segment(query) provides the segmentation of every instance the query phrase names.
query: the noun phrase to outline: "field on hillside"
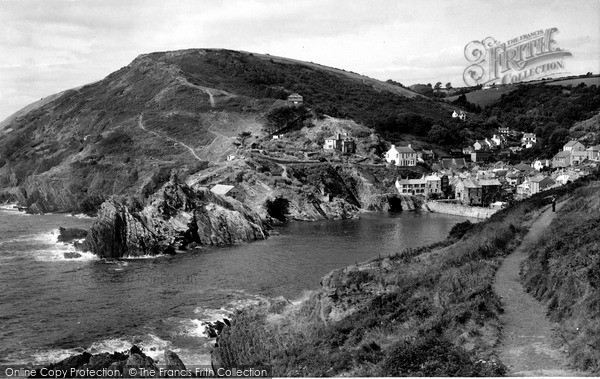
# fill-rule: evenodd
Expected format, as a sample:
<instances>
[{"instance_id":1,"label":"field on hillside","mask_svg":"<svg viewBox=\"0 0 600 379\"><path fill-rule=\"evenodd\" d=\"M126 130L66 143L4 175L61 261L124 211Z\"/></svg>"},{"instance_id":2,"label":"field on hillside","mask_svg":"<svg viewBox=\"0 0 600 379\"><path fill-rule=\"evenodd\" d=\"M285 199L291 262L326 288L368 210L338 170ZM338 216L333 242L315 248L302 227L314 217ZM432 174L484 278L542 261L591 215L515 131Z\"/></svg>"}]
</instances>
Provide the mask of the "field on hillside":
<instances>
[{"instance_id":1,"label":"field on hillside","mask_svg":"<svg viewBox=\"0 0 600 379\"><path fill-rule=\"evenodd\" d=\"M545 83L548 85L553 85L570 86L568 85L576 86L582 83L583 83L587 86L598 85L596 86L600 85L600 77L592 77L590 78L578 78L562 80L551 82Z\"/></svg>"},{"instance_id":2,"label":"field on hillside","mask_svg":"<svg viewBox=\"0 0 600 379\"><path fill-rule=\"evenodd\" d=\"M518 85L510 85L512 86L507 86L482 90L473 91L466 94L467 101L483 108L498 101L502 95L512 91L518 87ZM529 84L539 84L543 83L554 86L560 85L561 86L576 86L583 83L587 86L600 85L600 77L591 77L589 78L577 78L552 81L536 81L520 83L524 85ZM459 96L452 96L445 99L446 100L452 102L458 99Z\"/></svg>"},{"instance_id":3,"label":"field on hillside","mask_svg":"<svg viewBox=\"0 0 600 379\"><path fill-rule=\"evenodd\" d=\"M502 87L474 91L466 94L467 101L471 103L479 106L483 108L498 101L502 95L510 92L516 88L516 86L508 86ZM454 101L458 99L458 96L447 97L446 100L450 101Z\"/></svg>"}]
</instances>

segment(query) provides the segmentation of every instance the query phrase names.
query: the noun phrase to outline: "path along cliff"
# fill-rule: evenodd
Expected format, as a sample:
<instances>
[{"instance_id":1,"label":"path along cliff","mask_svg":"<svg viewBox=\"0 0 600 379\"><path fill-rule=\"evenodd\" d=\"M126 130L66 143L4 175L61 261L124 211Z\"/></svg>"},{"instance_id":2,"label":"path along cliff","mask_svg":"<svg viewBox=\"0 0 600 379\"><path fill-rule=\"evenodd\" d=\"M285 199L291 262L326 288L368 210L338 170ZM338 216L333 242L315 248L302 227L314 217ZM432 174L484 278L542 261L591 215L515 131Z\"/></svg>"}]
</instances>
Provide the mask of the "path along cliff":
<instances>
[{"instance_id":1,"label":"path along cliff","mask_svg":"<svg viewBox=\"0 0 600 379\"><path fill-rule=\"evenodd\" d=\"M563 350L556 346L553 342L554 323L548 320L546 307L532 296L526 292L520 281L520 267L523 260L527 258L529 252L538 242L544 232L556 215L549 206L532 225L519 247L506 257L496 274L494 285L495 292L501 297L504 311L500 318L503 326L502 337L498 350L498 356L507 367L509 376L585 376L585 373L572 370L568 367L567 360ZM561 208L562 203L556 207Z\"/></svg>"}]
</instances>

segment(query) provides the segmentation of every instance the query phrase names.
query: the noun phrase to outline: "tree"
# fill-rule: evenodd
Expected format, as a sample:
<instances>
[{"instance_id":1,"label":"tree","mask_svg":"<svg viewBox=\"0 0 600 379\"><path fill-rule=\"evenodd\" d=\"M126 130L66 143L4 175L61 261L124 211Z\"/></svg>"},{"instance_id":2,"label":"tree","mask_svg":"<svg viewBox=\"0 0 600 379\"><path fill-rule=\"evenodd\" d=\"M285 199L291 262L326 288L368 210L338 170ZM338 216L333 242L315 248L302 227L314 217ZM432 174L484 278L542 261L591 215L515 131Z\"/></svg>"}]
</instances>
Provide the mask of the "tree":
<instances>
[{"instance_id":1,"label":"tree","mask_svg":"<svg viewBox=\"0 0 600 379\"><path fill-rule=\"evenodd\" d=\"M447 82L445 86L447 90L453 89L452 88L451 82Z\"/></svg>"},{"instance_id":2,"label":"tree","mask_svg":"<svg viewBox=\"0 0 600 379\"><path fill-rule=\"evenodd\" d=\"M238 140L237 145L243 148L247 145L246 144L247 140L251 137L251 132L245 131L240 133L239 132L237 139L238 137Z\"/></svg>"},{"instance_id":3,"label":"tree","mask_svg":"<svg viewBox=\"0 0 600 379\"><path fill-rule=\"evenodd\" d=\"M284 106L284 107L275 108L266 115L266 124L265 122L266 131L271 134L283 130L289 131L301 129L311 117L309 110L303 106L295 107Z\"/></svg>"},{"instance_id":4,"label":"tree","mask_svg":"<svg viewBox=\"0 0 600 379\"><path fill-rule=\"evenodd\" d=\"M440 90L442 85L442 83L441 82L437 82L435 85L434 89L436 90Z\"/></svg>"}]
</instances>

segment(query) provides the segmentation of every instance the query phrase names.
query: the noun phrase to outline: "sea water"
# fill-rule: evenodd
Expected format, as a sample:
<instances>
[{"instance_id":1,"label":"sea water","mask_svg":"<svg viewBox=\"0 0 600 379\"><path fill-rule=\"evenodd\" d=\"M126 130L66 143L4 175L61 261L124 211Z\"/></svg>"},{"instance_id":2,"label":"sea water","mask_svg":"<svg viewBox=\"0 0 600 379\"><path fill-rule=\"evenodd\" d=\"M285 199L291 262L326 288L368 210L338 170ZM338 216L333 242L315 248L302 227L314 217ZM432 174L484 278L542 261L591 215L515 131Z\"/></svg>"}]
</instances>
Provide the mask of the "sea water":
<instances>
[{"instance_id":1,"label":"sea water","mask_svg":"<svg viewBox=\"0 0 600 379\"><path fill-rule=\"evenodd\" d=\"M85 351L93 353L124 351L136 343L147 354L160 362L165 349L175 351L186 365L208 364L210 351L215 342L206 336L204 323L228 317L234 309L258 303L263 298L283 296L291 300L302 298L306 291L318 289L320 278L331 270L442 240L453 225L465 219L454 216L414 212L394 214L382 213L361 214L360 219L310 222L291 222L266 240L222 248L205 248L171 256L164 256L147 259L126 259L112 262L99 259L89 252L72 259L73 246L56 242L59 227L89 228L93 219L59 214L27 215L6 204L0 208L0 349L0 364L48 364Z\"/></svg>"}]
</instances>

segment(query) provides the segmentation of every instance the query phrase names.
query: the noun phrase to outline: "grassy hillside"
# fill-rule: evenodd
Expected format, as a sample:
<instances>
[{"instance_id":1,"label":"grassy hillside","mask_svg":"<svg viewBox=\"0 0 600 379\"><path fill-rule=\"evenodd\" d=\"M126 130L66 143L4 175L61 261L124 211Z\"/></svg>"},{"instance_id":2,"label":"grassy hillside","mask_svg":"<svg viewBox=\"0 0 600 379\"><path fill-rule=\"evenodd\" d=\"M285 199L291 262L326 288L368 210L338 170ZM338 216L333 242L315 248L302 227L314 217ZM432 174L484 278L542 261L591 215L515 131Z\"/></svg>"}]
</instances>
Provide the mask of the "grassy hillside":
<instances>
[{"instance_id":1,"label":"grassy hillside","mask_svg":"<svg viewBox=\"0 0 600 379\"><path fill-rule=\"evenodd\" d=\"M572 364L579 369L600 373L600 195L600 182L594 182L588 186L578 189L569 201L560 211L559 215L551 225L537 248L533 251L523 267L522 278L529 292L548 306L548 313L551 319L560 325L557 332Z\"/></svg>"},{"instance_id":2,"label":"grassy hillside","mask_svg":"<svg viewBox=\"0 0 600 379\"><path fill-rule=\"evenodd\" d=\"M48 98L25 109L4 122L0 134L0 186L3 190L2 198L12 197L36 211L85 211L95 209L104 198L116 194L145 197L169 177L169 172L175 170L181 179L223 160L236 151L237 133L250 131L252 141L265 135L263 128L267 114L276 108L289 105L284 99L293 92L301 93L313 114L323 113L350 118L369 126L378 126L381 118L395 118L402 115L428 123L447 116L446 105L433 103L401 88L351 73L310 63L226 50L185 50L144 55L98 82Z\"/></svg>"}]
</instances>

